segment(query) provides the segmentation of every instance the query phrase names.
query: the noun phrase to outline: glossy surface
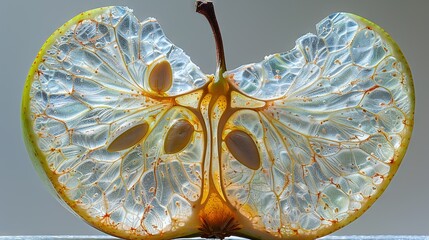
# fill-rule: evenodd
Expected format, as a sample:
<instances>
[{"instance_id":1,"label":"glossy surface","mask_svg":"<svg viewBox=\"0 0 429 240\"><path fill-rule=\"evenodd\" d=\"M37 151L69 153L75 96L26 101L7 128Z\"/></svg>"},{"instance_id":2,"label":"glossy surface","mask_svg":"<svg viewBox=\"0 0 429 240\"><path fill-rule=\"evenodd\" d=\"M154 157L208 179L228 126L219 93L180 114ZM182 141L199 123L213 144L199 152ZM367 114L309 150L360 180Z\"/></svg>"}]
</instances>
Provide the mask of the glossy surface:
<instances>
[{"instance_id":1,"label":"glossy surface","mask_svg":"<svg viewBox=\"0 0 429 240\"><path fill-rule=\"evenodd\" d=\"M140 24L128 8L114 7L93 10L78 16L55 33L42 49L30 72L23 98L23 119L30 153L61 198L76 212L92 225L116 236L131 237L174 238L193 234L211 236L213 228L227 234L261 238L314 238L336 230L361 215L383 191L396 171L408 144L413 123L414 95L411 76L406 62L396 45L379 27L356 16L342 13L334 14L317 24L317 35L308 34L298 39L295 48L288 52L269 56L259 63L244 66L224 74L230 87L227 93L211 92L208 86L215 78L203 74L182 50L168 41L155 19L147 19ZM140 142L125 144L116 151L108 151L109 144L141 122L147 123L147 131ZM227 142L236 132L245 130L243 146L249 147L252 156L258 152L259 158L250 159L237 143ZM182 129L185 133L181 143L175 144ZM161 81L152 80L153 70Z\"/></svg>"},{"instance_id":2,"label":"glossy surface","mask_svg":"<svg viewBox=\"0 0 429 240\"><path fill-rule=\"evenodd\" d=\"M398 235L377 235L371 236L367 235L363 236L351 236L334 236L321 238L324 240L343 240L341 239L348 240L425 240L429 239L429 236L412 236L402 235L404 236ZM54 236L50 235L48 236L0 236L0 240L40 240L63 239L75 239L84 240L89 239L93 240L116 239L118 238L103 236L72 236L66 235ZM224 239L233 240L242 240L245 238L235 237L229 237ZM203 238L180 238L185 240L199 240Z\"/></svg>"}]
</instances>

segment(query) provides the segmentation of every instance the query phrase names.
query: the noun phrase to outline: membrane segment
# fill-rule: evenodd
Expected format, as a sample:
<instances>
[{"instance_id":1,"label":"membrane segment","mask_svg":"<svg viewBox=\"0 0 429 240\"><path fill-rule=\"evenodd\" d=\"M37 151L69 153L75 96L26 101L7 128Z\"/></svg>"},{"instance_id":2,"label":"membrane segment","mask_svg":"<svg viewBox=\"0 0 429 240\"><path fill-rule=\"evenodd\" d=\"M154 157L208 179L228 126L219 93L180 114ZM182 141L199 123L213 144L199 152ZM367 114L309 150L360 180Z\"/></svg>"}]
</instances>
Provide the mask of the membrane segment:
<instances>
[{"instance_id":1,"label":"membrane segment","mask_svg":"<svg viewBox=\"0 0 429 240\"><path fill-rule=\"evenodd\" d=\"M412 81L401 55L385 33L352 15L337 13L326 18L317 25L317 34L308 34L298 39L295 47L291 51L266 57L262 62L243 66L223 74L241 93L257 100L266 100L267 106L257 110L238 111L228 122L226 127L246 129L256 142L261 158L261 166L258 170L247 167L229 151L223 159L223 184L227 198L240 213L253 220L255 228L269 232L276 236L281 237L310 233L335 226L362 210L371 199L384 189L384 181L391 178L402 157L401 153L409 140L409 127L413 116Z\"/></svg>"},{"instance_id":2,"label":"membrane segment","mask_svg":"<svg viewBox=\"0 0 429 240\"><path fill-rule=\"evenodd\" d=\"M60 29L61 35L46 51L32 80L30 94L30 107L33 131L37 136L37 146L43 154L47 173L59 188L62 196L83 217L97 227L107 229L112 234L124 236L158 236L181 229L192 215L192 206L196 204L201 194L204 140L204 134L201 124L192 112L175 104L174 97L183 96L204 86L208 82L207 78L182 50L171 43L165 36L155 19L150 18L140 23L128 8L110 7L90 19L83 18L66 29ZM180 149L167 147L168 154L164 152L164 142L171 146L169 130L174 129L180 122L196 130L186 131L189 139Z\"/></svg>"}]
</instances>

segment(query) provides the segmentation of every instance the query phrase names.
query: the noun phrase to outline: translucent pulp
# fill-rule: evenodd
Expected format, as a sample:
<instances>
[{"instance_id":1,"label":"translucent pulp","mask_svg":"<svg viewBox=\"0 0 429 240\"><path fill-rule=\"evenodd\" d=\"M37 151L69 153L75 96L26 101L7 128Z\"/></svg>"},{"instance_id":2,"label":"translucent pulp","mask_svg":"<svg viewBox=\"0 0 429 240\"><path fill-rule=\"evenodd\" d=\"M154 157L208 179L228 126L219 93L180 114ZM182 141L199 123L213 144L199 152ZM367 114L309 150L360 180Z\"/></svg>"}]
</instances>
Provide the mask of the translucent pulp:
<instances>
[{"instance_id":1,"label":"translucent pulp","mask_svg":"<svg viewBox=\"0 0 429 240\"><path fill-rule=\"evenodd\" d=\"M308 34L298 39L294 48L288 52L271 55L258 63L246 65L223 73L222 88L215 88L215 76L203 74L184 52L167 39L156 20L151 18L140 23L129 8L109 7L82 13L57 30L43 46L32 67L24 91L22 116L26 143L35 165L41 175L69 207L96 228L123 238L144 239L167 239L186 236L223 237L234 235L263 239L311 239L330 233L354 220L364 212L385 189L401 162L411 135L414 111L414 93L410 71L398 47L381 28L355 15L337 12L317 24L317 34Z\"/></svg>"}]
</instances>

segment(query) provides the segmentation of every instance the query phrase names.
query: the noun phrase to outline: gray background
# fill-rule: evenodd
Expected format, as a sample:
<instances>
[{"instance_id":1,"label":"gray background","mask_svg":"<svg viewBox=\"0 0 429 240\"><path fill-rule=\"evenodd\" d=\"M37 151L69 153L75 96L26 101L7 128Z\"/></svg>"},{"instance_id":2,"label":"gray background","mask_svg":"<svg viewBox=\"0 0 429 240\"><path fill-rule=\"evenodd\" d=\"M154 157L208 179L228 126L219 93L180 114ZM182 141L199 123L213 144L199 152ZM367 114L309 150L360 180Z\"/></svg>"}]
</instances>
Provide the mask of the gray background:
<instances>
[{"instance_id":1,"label":"gray background","mask_svg":"<svg viewBox=\"0 0 429 240\"><path fill-rule=\"evenodd\" d=\"M214 3L223 35L228 69L232 69L243 64L258 61L270 53L286 51L293 47L296 39L307 32L315 32L315 24L329 14L338 11L347 11L363 16L377 23L393 36L403 51L411 67L415 82L417 105L415 120L415 127L411 144L400 169L387 190L371 209L360 218L335 234L339 235L358 234L429 234L429 160L429 103L428 58L429 20L426 15L429 8L429 1L364 0L356 1L334 0L314 1L235 1L219 0ZM215 66L215 49L209 26L201 15L194 13L193 0L171 1L130 1L126 2L112 1L26 1L3 1L0 10L0 55L1 91L0 98L1 120L0 146L0 235L39 234L101 234L66 210L47 191L33 169L22 140L20 121L21 94L28 70L38 50L49 35L59 26L82 11L106 5L128 5L140 20L150 16L156 17L160 22L167 36L176 44L185 50L204 72L213 73Z\"/></svg>"}]
</instances>

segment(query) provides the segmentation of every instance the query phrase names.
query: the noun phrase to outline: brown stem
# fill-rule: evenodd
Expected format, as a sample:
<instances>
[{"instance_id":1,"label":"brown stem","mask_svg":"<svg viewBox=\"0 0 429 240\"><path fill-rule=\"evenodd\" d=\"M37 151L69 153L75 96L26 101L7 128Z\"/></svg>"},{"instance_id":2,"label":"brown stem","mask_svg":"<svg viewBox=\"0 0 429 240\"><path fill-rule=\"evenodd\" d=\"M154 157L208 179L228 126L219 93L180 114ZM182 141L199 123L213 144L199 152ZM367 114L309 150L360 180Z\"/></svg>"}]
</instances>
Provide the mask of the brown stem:
<instances>
[{"instance_id":1,"label":"brown stem","mask_svg":"<svg viewBox=\"0 0 429 240\"><path fill-rule=\"evenodd\" d=\"M218 70L217 68L218 73L218 77L222 78L222 75L225 70L226 72L226 65L223 44L222 37L220 31L220 30L216 17L213 3L209 1L198 0L196 3L196 12L197 12L205 16L209 23L211 27L215 40L217 52L217 58Z\"/></svg>"}]
</instances>

